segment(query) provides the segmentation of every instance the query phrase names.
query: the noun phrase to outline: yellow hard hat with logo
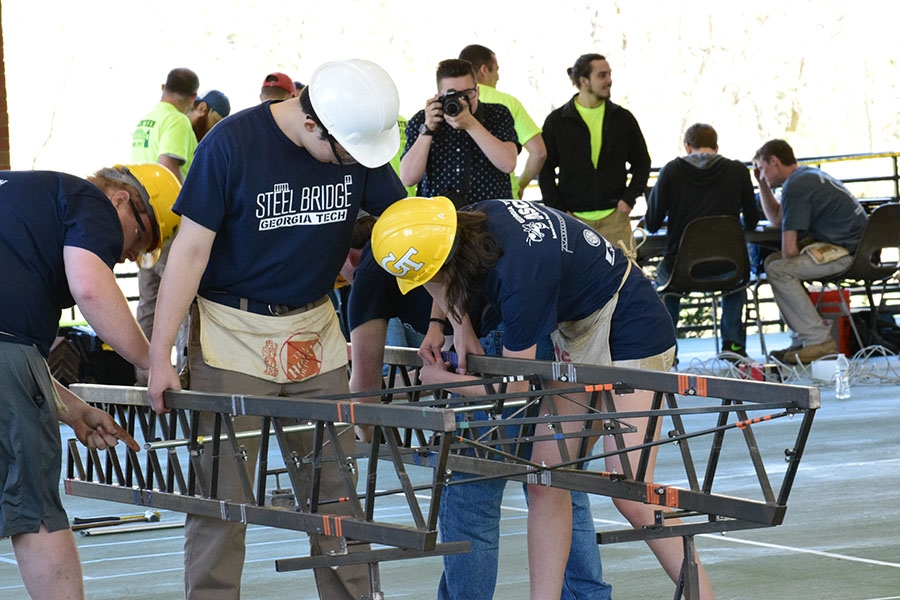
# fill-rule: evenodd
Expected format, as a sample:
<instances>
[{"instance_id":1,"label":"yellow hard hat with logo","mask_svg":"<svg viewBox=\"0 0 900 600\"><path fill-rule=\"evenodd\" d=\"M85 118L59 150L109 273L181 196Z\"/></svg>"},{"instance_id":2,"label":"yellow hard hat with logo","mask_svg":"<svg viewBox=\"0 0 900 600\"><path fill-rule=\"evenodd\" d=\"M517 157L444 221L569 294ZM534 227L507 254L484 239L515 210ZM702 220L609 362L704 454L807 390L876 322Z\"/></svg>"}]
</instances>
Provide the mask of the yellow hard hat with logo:
<instances>
[{"instance_id":1,"label":"yellow hard hat with logo","mask_svg":"<svg viewBox=\"0 0 900 600\"><path fill-rule=\"evenodd\" d=\"M457 226L456 208L448 198L440 196L432 198L413 197L400 200L392 204L378 219L372 231L372 249L374 257L381 267L396 277L399 289L403 294L430 281L446 262L453 249Z\"/></svg>"},{"instance_id":2,"label":"yellow hard hat with logo","mask_svg":"<svg viewBox=\"0 0 900 600\"><path fill-rule=\"evenodd\" d=\"M110 169L104 169L99 172L102 176L130 185L138 190L153 227L153 240L147 251L138 256L137 262L141 268L151 268L158 260L163 246L176 234L180 224L180 216L173 212L172 208L181 189L181 184L174 174L165 167L157 163L142 163L144 164L116 165Z\"/></svg>"}]
</instances>

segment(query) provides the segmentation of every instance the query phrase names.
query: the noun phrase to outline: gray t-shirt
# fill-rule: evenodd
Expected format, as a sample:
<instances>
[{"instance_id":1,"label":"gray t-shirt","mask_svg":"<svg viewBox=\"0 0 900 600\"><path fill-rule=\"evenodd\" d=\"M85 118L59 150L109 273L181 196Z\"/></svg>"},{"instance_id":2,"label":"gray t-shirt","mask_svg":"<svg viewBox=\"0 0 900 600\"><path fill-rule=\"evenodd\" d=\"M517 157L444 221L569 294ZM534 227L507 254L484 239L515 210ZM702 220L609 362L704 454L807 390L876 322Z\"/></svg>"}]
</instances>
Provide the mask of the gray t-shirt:
<instances>
[{"instance_id":1,"label":"gray t-shirt","mask_svg":"<svg viewBox=\"0 0 900 600\"><path fill-rule=\"evenodd\" d=\"M798 240L807 237L845 247L852 253L856 250L866 224L866 216L863 208L841 182L816 168L801 166L783 183L782 192L782 229L798 231Z\"/></svg>"}]
</instances>

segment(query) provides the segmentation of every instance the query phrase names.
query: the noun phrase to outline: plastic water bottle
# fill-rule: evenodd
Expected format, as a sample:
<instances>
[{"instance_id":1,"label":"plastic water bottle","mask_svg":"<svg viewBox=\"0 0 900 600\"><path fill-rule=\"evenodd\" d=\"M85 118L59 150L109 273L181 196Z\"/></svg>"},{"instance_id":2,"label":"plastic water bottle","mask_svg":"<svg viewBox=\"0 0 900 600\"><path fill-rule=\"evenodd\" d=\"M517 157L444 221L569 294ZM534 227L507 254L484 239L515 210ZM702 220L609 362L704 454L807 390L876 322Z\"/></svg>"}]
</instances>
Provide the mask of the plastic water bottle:
<instances>
[{"instance_id":1,"label":"plastic water bottle","mask_svg":"<svg viewBox=\"0 0 900 600\"><path fill-rule=\"evenodd\" d=\"M850 362L842 352L836 360L834 381L835 383L835 395L837 399L844 400L850 398L850 384L849 380Z\"/></svg>"}]
</instances>

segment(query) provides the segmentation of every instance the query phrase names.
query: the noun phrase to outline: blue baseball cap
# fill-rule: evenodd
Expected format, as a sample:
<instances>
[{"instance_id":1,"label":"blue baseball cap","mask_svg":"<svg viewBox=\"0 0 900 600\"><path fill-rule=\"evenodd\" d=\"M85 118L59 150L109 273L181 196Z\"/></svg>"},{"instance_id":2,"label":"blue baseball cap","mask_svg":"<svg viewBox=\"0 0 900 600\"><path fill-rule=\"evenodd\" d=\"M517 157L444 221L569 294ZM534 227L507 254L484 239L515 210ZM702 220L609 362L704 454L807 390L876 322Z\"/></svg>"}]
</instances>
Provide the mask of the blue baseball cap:
<instances>
[{"instance_id":1,"label":"blue baseball cap","mask_svg":"<svg viewBox=\"0 0 900 600\"><path fill-rule=\"evenodd\" d=\"M221 92L217 90L211 90L196 98L196 102L203 102L207 103L209 107L215 111L224 118L230 114L230 103L228 98Z\"/></svg>"}]
</instances>

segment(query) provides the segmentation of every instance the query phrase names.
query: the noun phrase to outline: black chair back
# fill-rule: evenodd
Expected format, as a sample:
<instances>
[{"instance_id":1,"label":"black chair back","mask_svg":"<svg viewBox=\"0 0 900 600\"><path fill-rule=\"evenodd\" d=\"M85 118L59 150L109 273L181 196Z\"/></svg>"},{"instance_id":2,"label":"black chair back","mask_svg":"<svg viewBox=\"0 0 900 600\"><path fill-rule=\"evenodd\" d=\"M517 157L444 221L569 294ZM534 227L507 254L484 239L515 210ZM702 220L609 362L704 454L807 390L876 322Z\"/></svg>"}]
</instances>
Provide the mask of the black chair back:
<instances>
[{"instance_id":1,"label":"black chair back","mask_svg":"<svg viewBox=\"0 0 900 600\"><path fill-rule=\"evenodd\" d=\"M697 219L688 224L683 233L668 282L656 288L659 294L677 294L684 295L692 292L721 293L726 294L748 286L750 279L750 263L744 234L739 219L734 216L710 216Z\"/></svg>"},{"instance_id":2,"label":"black chair back","mask_svg":"<svg viewBox=\"0 0 900 600\"><path fill-rule=\"evenodd\" d=\"M888 203L880 206L873 211L869 217L851 266L837 278L871 282L884 280L890 278L900 267L900 261L882 262L882 249L900 248L900 204L894 203Z\"/></svg>"}]
</instances>

